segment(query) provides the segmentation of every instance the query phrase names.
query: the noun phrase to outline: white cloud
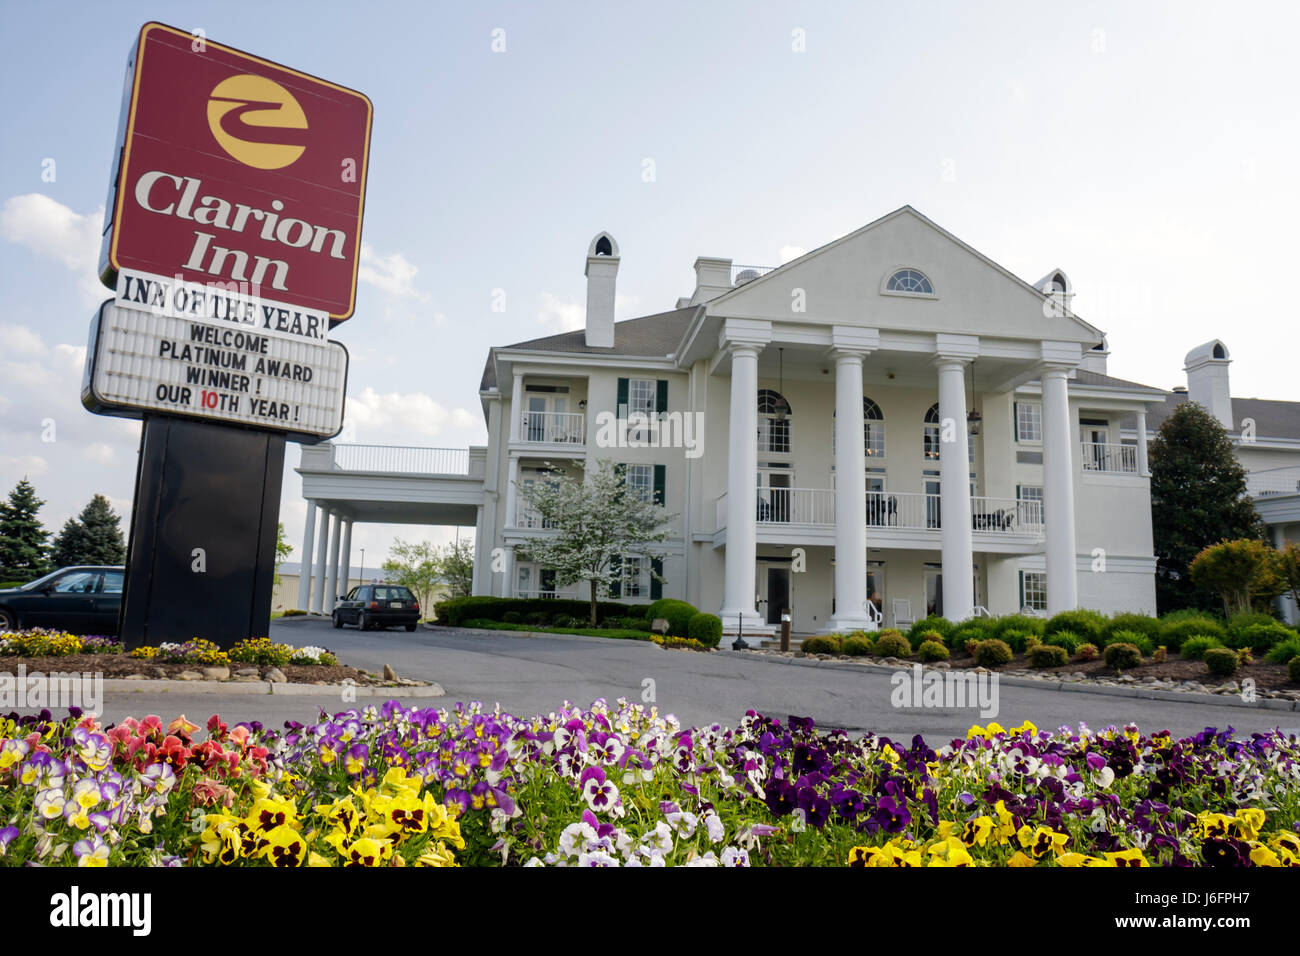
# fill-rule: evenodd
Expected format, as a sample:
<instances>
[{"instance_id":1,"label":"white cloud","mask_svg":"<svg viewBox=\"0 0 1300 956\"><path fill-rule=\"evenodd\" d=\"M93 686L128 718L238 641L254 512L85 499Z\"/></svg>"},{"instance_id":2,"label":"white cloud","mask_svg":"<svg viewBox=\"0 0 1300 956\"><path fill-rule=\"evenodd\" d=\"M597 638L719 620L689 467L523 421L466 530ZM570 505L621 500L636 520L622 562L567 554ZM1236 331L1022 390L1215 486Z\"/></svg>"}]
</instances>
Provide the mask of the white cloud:
<instances>
[{"instance_id":1,"label":"white cloud","mask_svg":"<svg viewBox=\"0 0 1300 956\"><path fill-rule=\"evenodd\" d=\"M116 463L117 459L116 451L108 444L104 442L93 442L83 447L82 454L84 458L101 465L111 465Z\"/></svg>"},{"instance_id":2,"label":"white cloud","mask_svg":"<svg viewBox=\"0 0 1300 956\"><path fill-rule=\"evenodd\" d=\"M358 278L393 296L401 298L410 297L422 302L430 301L429 294L415 288L414 281L419 269L399 252L384 256L379 254L369 244L362 242Z\"/></svg>"},{"instance_id":3,"label":"white cloud","mask_svg":"<svg viewBox=\"0 0 1300 956\"><path fill-rule=\"evenodd\" d=\"M481 418L462 408L448 408L424 393L380 393L369 387L348 396L345 411L346 430L339 440L367 443L391 442L414 445L413 439L433 438L455 429L482 429Z\"/></svg>"},{"instance_id":4,"label":"white cloud","mask_svg":"<svg viewBox=\"0 0 1300 956\"><path fill-rule=\"evenodd\" d=\"M45 354L46 348L39 335L25 325L0 324L0 349L6 353L29 356L38 356Z\"/></svg>"},{"instance_id":5,"label":"white cloud","mask_svg":"<svg viewBox=\"0 0 1300 956\"><path fill-rule=\"evenodd\" d=\"M45 474L49 469L48 463L43 457L31 455L23 456L0 456L0 473L22 477L34 478Z\"/></svg>"},{"instance_id":6,"label":"white cloud","mask_svg":"<svg viewBox=\"0 0 1300 956\"><path fill-rule=\"evenodd\" d=\"M0 235L12 242L25 246L39 256L56 260L77 275L79 289L88 301L99 302L109 294L97 278L101 231L104 215L103 206L93 213L81 214L47 196L37 193L9 197L0 208Z\"/></svg>"},{"instance_id":7,"label":"white cloud","mask_svg":"<svg viewBox=\"0 0 1300 956\"><path fill-rule=\"evenodd\" d=\"M537 315L537 322L544 327L548 333L559 333L583 328L585 324L585 305L573 299L562 299L549 291L541 294L542 304Z\"/></svg>"},{"instance_id":8,"label":"white cloud","mask_svg":"<svg viewBox=\"0 0 1300 956\"><path fill-rule=\"evenodd\" d=\"M807 249L799 246L787 244L781 247L779 254L781 265L807 254Z\"/></svg>"}]
</instances>

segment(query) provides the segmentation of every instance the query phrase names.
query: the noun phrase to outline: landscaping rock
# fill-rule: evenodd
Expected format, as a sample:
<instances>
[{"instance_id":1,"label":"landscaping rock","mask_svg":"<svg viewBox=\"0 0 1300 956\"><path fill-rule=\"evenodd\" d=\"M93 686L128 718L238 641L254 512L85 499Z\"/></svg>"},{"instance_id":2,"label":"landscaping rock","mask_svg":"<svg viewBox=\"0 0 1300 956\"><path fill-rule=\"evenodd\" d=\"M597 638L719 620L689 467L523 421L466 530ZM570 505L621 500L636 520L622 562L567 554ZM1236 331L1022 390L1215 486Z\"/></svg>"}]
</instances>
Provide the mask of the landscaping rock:
<instances>
[{"instance_id":1,"label":"landscaping rock","mask_svg":"<svg viewBox=\"0 0 1300 956\"><path fill-rule=\"evenodd\" d=\"M288 679L286 675L277 667L272 667L263 676L265 680L271 683L286 683Z\"/></svg>"},{"instance_id":2,"label":"landscaping rock","mask_svg":"<svg viewBox=\"0 0 1300 956\"><path fill-rule=\"evenodd\" d=\"M128 675L122 679L129 680L145 680L149 679L146 675L138 673Z\"/></svg>"},{"instance_id":3,"label":"landscaping rock","mask_svg":"<svg viewBox=\"0 0 1300 956\"><path fill-rule=\"evenodd\" d=\"M383 668L383 679L389 681L395 681L397 677L396 673L390 665L385 664Z\"/></svg>"},{"instance_id":4,"label":"landscaping rock","mask_svg":"<svg viewBox=\"0 0 1300 956\"><path fill-rule=\"evenodd\" d=\"M154 667L151 672L153 677L159 679L163 679L167 678L167 671L161 667Z\"/></svg>"},{"instance_id":5,"label":"landscaping rock","mask_svg":"<svg viewBox=\"0 0 1300 956\"><path fill-rule=\"evenodd\" d=\"M230 676L230 671L228 667L221 666L204 667L202 673L205 679L214 680L227 680Z\"/></svg>"},{"instance_id":6,"label":"landscaping rock","mask_svg":"<svg viewBox=\"0 0 1300 956\"><path fill-rule=\"evenodd\" d=\"M259 677L257 668L253 667L247 667L245 668L240 668L234 672L236 677Z\"/></svg>"},{"instance_id":7,"label":"landscaping rock","mask_svg":"<svg viewBox=\"0 0 1300 956\"><path fill-rule=\"evenodd\" d=\"M200 672L190 670L186 670L179 674L177 679L191 681L204 679L204 675Z\"/></svg>"}]
</instances>

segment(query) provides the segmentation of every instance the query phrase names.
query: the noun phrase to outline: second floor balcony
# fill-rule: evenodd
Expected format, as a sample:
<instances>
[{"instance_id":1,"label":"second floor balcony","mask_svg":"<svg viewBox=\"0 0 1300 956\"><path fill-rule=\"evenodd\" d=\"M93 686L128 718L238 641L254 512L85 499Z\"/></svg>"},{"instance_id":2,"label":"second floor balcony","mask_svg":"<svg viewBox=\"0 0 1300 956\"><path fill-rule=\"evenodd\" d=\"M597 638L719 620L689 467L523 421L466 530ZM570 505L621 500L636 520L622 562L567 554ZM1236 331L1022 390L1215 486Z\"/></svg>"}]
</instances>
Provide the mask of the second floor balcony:
<instances>
[{"instance_id":1,"label":"second floor balcony","mask_svg":"<svg viewBox=\"0 0 1300 956\"><path fill-rule=\"evenodd\" d=\"M572 445L586 445L586 413L523 411L521 415L520 429L518 441L533 444Z\"/></svg>"}]
</instances>

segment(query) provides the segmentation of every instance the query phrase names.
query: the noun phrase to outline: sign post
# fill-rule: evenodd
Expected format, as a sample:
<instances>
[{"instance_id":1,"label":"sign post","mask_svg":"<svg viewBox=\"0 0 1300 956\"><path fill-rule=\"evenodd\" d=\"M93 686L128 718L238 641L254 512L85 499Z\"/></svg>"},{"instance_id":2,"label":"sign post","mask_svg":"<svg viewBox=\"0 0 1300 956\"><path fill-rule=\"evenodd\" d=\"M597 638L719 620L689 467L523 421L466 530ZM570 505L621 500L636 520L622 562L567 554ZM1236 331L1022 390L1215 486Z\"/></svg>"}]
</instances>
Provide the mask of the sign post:
<instances>
[{"instance_id":1,"label":"sign post","mask_svg":"<svg viewBox=\"0 0 1300 956\"><path fill-rule=\"evenodd\" d=\"M240 639L267 634L286 440L314 444L342 429L348 355L329 333L354 312L372 108L368 98L357 92L162 24L143 26L128 64L117 155L106 212L99 276L117 295L102 305L91 326L81 401L91 412L143 419L119 636L128 647L202 637L227 647Z\"/></svg>"}]
</instances>

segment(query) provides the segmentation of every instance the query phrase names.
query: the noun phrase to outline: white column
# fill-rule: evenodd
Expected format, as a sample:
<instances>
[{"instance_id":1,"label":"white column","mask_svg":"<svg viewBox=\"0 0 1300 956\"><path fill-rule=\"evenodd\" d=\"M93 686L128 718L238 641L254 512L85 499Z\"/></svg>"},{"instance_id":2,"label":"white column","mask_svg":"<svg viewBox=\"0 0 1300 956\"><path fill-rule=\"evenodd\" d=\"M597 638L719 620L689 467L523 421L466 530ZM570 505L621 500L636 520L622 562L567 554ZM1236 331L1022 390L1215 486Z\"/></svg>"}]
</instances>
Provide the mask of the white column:
<instances>
[{"instance_id":1,"label":"white column","mask_svg":"<svg viewBox=\"0 0 1300 956\"><path fill-rule=\"evenodd\" d=\"M522 406L523 398L523 374L519 372L514 372L510 413L511 418L509 434L511 443L520 440L522 417L524 410Z\"/></svg>"},{"instance_id":2,"label":"white column","mask_svg":"<svg viewBox=\"0 0 1300 956\"><path fill-rule=\"evenodd\" d=\"M1078 604L1073 476L1074 468L1072 451L1074 447L1069 408L1067 380L1068 370L1065 366L1047 366L1041 374L1043 406L1042 422L1044 481L1043 499L1046 545L1048 613L1053 614L1076 608Z\"/></svg>"},{"instance_id":3,"label":"white column","mask_svg":"<svg viewBox=\"0 0 1300 956\"><path fill-rule=\"evenodd\" d=\"M849 631L870 628L870 622L866 616L866 499L863 406L863 355L861 351L838 350L833 354L836 362L835 457L835 565L834 569L835 613L827 622L827 631Z\"/></svg>"},{"instance_id":4,"label":"white column","mask_svg":"<svg viewBox=\"0 0 1300 956\"><path fill-rule=\"evenodd\" d=\"M507 545L504 550L504 570L500 597L513 597L517 585L516 556L515 546Z\"/></svg>"},{"instance_id":5,"label":"white column","mask_svg":"<svg viewBox=\"0 0 1300 956\"><path fill-rule=\"evenodd\" d=\"M517 526L518 513L518 490L517 486L519 469L519 461L517 457L511 456L508 461L508 467L506 517L505 527L512 528Z\"/></svg>"},{"instance_id":6,"label":"white column","mask_svg":"<svg viewBox=\"0 0 1300 956\"><path fill-rule=\"evenodd\" d=\"M305 611L309 610L312 591L312 553L318 502L314 499L308 499L302 549L300 553L300 576L298 602L298 609Z\"/></svg>"},{"instance_id":7,"label":"white column","mask_svg":"<svg viewBox=\"0 0 1300 956\"><path fill-rule=\"evenodd\" d=\"M1137 463L1137 471L1140 476L1149 476L1146 412L1144 407L1136 413L1137 449L1136 453Z\"/></svg>"},{"instance_id":8,"label":"white column","mask_svg":"<svg viewBox=\"0 0 1300 956\"><path fill-rule=\"evenodd\" d=\"M762 620L755 610L756 586L757 427L757 368L759 349L757 345L743 344L732 346L729 435L727 526L724 596L720 617L726 630L733 633L741 621L746 629L762 627Z\"/></svg>"},{"instance_id":9,"label":"white column","mask_svg":"<svg viewBox=\"0 0 1300 956\"><path fill-rule=\"evenodd\" d=\"M472 580L472 594L477 595L489 593L483 586L484 574L490 570L490 560L484 555L482 547L485 537L485 530L484 526L485 510L483 505L479 504L476 509L474 560Z\"/></svg>"},{"instance_id":10,"label":"white column","mask_svg":"<svg viewBox=\"0 0 1300 956\"><path fill-rule=\"evenodd\" d=\"M336 516L333 523L325 590L324 592L323 613L331 615L338 596L338 576L342 538L342 528L343 520L341 516Z\"/></svg>"},{"instance_id":11,"label":"white column","mask_svg":"<svg viewBox=\"0 0 1300 956\"><path fill-rule=\"evenodd\" d=\"M954 622L972 617L974 603L972 538L966 402L965 359L941 357L936 361L939 373L941 532L943 615Z\"/></svg>"},{"instance_id":12,"label":"white column","mask_svg":"<svg viewBox=\"0 0 1300 956\"><path fill-rule=\"evenodd\" d=\"M348 518L345 525L342 546L342 561L340 579L339 592L346 594L350 588L350 562L353 519Z\"/></svg>"},{"instance_id":13,"label":"white column","mask_svg":"<svg viewBox=\"0 0 1300 956\"><path fill-rule=\"evenodd\" d=\"M318 544L315 575L316 586L313 595L311 611L317 614L322 613L326 583L326 566L328 551L328 544L333 523L333 513L322 506L322 526Z\"/></svg>"}]
</instances>

